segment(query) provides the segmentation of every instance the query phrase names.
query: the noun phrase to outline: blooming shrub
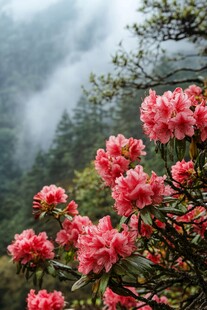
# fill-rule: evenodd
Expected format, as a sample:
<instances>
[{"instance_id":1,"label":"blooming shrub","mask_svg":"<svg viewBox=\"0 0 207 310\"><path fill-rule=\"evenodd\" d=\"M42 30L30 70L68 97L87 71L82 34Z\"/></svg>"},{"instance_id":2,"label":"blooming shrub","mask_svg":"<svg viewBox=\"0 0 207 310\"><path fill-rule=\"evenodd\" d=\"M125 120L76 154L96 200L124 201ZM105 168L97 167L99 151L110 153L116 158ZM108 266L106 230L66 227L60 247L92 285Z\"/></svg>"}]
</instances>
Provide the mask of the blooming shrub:
<instances>
[{"instance_id":1,"label":"blooming shrub","mask_svg":"<svg viewBox=\"0 0 207 310\"><path fill-rule=\"evenodd\" d=\"M54 185L46 186L34 196L33 211L35 218L43 220L49 217L56 221L60 227L53 242L49 241L45 231L36 236L32 229L25 230L20 234L16 234L13 242L8 247L8 252L17 266L18 272L22 271L27 278L31 277L41 285L45 274L50 274L66 281L73 279L72 292L92 282L92 298L94 302L98 296L103 297L103 309L108 310L122 309L163 310L180 309L184 310L193 309L203 310L207 303L207 244L206 240L207 232L207 103L205 91L193 84L186 89L176 88L173 92L167 91L161 97L152 89L141 105L141 117L145 133L155 142L157 151L161 155L166 171L165 176L159 176L153 171L149 174L145 172L140 160L145 153L142 140L126 138L122 135L112 136L106 141L106 149L98 149L94 163L96 169L106 186L110 187L114 201L113 209L121 217L117 227L113 227L109 216L102 217L96 225L88 217L79 215L78 206L74 200L67 202L68 196L62 188ZM64 299L60 292L47 293L44 289L37 294L31 289L27 299L28 309L63 309L65 305Z\"/></svg>"},{"instance_id":2,"label":"blooming shrub","mask_svg":"<svg viewBox=\"0 0 207 310\"><path fill-rule=\"evenodd\" d=\"M119 134L117 137L111 136L107 142L106 140L106 151L102 149L98 149L95 163L95 167L97 171L104 181L107 186L115 186L115 179L128 170L133 163L140 161L140 156L147 154L143 151L145 147L142 141L143 140L139 140L131 138L127 139L123 135Z\"/></svg>"},{"instance_id":3,"label":"blooming shrub","mask_svg":"<svg viewBox=\"0 0 207 310\"><path fill-rule=\"evenodd\" d=\"M112 227L110 217L106 216L100 220L98 225L88 226L86 230L85 234L79 236L77 245L78 249L78 257L79 265L78 269L81 273L86 274L90 273L92 271L95 273L99 273L102 271L109 272L113 265L118 261L120 257L125 257L130 256L132 252L136 249L135 240L136 234L128 230L126 225L123 225L123 230L120 232Z\"/></svg>"},{"instance_id":4,"label":"blooming shrub","mask_svg":"<svg viewBox=\"0 0 207 310\"><path fill-rule=\"evenodd\" d=\"M121 176L116 179L116 183L112 190L112 196L115 200L115 204L114 206L118 214L124 216L130 216L133 212L137 210L142 209L146 206L153 204L157 204L161 203L165 195L169 194L169 188L164 185L165 176L163 177L158 177L155 172L152 172L152 176L150 177L145 173L141 165L137 165L134 169L131 169L126 172L126 176Z\"/></svg>"},{"instance_id":5,"label":"blooming shrub","mask_svg":"<svg viewBox=\"0 0 207 310\"><path fill-rule=\"evenodd\" d=\"M176 88L173 92L169 91L165 92L162 96L157 95L155 91L150 90L149 96L144 99L141 108L141 119L144 124L144 130L151 140L159 141L164 144L174 137L180 141L186 137L192 137L199 129L201 141L205 141L206 137L206 123L207 111L206 102L202 96L198 96L197 94L201 95L201 90L195 86L190 86L192 87L184 91L180 88ZM196 104L196 108L194 109L195 104Z\"/></svg>"},{"instance_id":6,"label":"blooming shrub","mask_svg":"<svg viewBox=\"0 0 207 310\"><path fill-rule=\"evenodd\" d=\"M49 293L45 290L41 290L36 294L35 295L35 290L31 289L27 297L27 302L28 310L60 310L64 309L65 303L64 298L61 292L57 291L55 291L51 293Z\"/></svg>"},{"instance_id":7,"label":"blooming shrub","mask_svg":"<svg viewBox=\"0 0 207 310\"><path fill-rule=\"evenodd\" d=\"M15 239L12 244L8 246L8 250L11 255L12 255L13 261L18 262L22 264L32 263L37 264L41 261L43 261L49 259L53 259L55 254L53 253L54 247L53 243L49 241L47 236L45 232L42 232L37 235L35 235L35 233L32 228L27 230L24 230L21 234L17 234L15 235Z\"/></svg>"},{"instance_id":8,"label":"blooming shrub","mask_svg":"<svg viewBox=\"0 0 207 310\"><path fill-rule=\"evenodd\" d=\"M56 241L59 245L63 246L67 249L71 246L77 247L77 243L79 235L84 233L86 227L92 225L92 223L88 217L87 216L83 216L77 215L78 216L74 216L74 217L71 221L66 218L62 224L63 228L58 232L56 237Z\"/></svg>"}]
</instances>

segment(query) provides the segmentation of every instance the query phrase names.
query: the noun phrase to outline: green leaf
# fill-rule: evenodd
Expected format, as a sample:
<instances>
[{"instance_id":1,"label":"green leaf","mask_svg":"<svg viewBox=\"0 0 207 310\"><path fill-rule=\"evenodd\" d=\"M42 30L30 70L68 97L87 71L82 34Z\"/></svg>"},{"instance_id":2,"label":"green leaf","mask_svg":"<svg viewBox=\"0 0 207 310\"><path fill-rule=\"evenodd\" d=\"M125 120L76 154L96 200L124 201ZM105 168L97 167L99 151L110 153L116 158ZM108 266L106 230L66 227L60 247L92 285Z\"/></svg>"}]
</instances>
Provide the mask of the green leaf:
<instances>
[{"instance_id":1,"label":"green leaf","mask_svg":"<svg viewBox=\"0 0 207 310\"><path fill-rule=\"evenodd\" d=\"M202 171L205 164L205 154L206 156L205 152L201 152L199 155L199 167L201 171Z\"/></svg>"},{"instance_id":2,"label":"green leaf","mask_svg":"<svg viewBox=\"0 0 207 310\"><path fill-rule=\"evenodd\" d=\"M57 273L53 265L52 264L48 266L47 269L48 273L54 277L58 274Z\"/></svg>"},{"instance_id":3,"label":"green leaf","mask_svg":"<svg viewBox=\"0 0 207 310\"><path fill-rule=\"evenodd\" d=\"M123 276L127 274L127 271L119 262L117 263L113 266L113 272L117 275Z\"/></svg>"},{"instance_id":4,"label":"green leaf","mask_svg":"<svg viewBox=\"0 0 207 310\"><path fill-rule=\"evenodd\" d=\"M164 215L161 210L160 210L156 207L152 207L151 209L151 213L159 220L162 222L166 222L166 219Z\"/></svg>"},{"instance_id":5,"label":"green leaf","mask_svg":"<svg viewBox=\"0 0 207 310\"><path fill-rule=\"evenodd\" d=\"M152 220L150 212L148 208L147 207L143 208L141 211L140 209L140 214L142 219L145 224L152 225Z\"/></svg>"},{"instance_id":6,"label":"green leaf","mask_svg":"<svg viewBox=\"0 0 207 310\"><path fill-rule=\"evenodd\" d=\"M74 283L71 289L71 291L74 291L86 285L90 282L91 282L91 279L86 275L82 275L82 276L79 280Z\"/></svg>"},{"instance_id":7,"label":"green leaf","mask_svg":"<svg viewBox=\"0 0 207 310\"><path fill-rule=\"evenodd\" d=\"M116 283L112 284L111 283L110 287L112 290L114 292L119 295L124 296L132 296L132 295L129 290L125 289L127 288L121 287L121 286L116 284Z\"/></svg>"},{"instance_id":8,"label":"green leaf","mask_svg":"<svg viewBox=\"0 0 207 310\"><path fill-rule=\"evenodd\" d=\"M183 205L180 204L178 209L178 207L160 207L160 210L165 213L168 213L178 215L182 215L186 213L187 212L187 208Z\"/></svg>"},{"instance_id":9,"label":"green leaf","mask_svg":"<svg viewBox=\"0 0 207 310\"><path fill-rule=\"evenodd\" d=\"M19 274L22 268L22 266L20 262L17 264L17 268L16 273Z\"/></svg>"},{"instance_id":10,"label":"green leaf","mask_svg":"<svg viewBox=\"0 0 207 310\"><path fill-rule=\"evenodd\" d=\"M36 277L38 281L42 279L44 275L44 271L41 269L37 269L35 273L36 275Z\"/></svg>"},{"instance_id":11,"label":"green leaf","mask_svg":"<svg viewBox=\"0 0 207 310\"><path fill-rule=\"evenodd\" d=\"M185 139L181 140L177 140L176 138L175 143L175 149L178 160L180 161L184 158L186 150L186 141Z\"/></svg>"},{"instance_id":12,"label":"green leaf","mask_svg":"<svg viewBox=\"0 0 207 310\"><path fill-rule=\"evenodd\" d=\"M153 263L149 260L137 254L132 254L131 256L121 260L121 265L125 268L132 274L136 276L140 275L138 274L144 274L142 275L149 273L152 269L152 267Z\"/></svg>"},{"instance_id":13,"label":"green leaf","mask_svg":"<svg viewBox=\"0 0 207 310\"><path fill-rule=\"evenodd\" d=\"M56 266L58 270L59 269L64 270L68 270L68 271L73 269L69 266L53 260L49 261L54 265L52 266Z\"/></svg>"},{"instance_id":14,"label":"green leaf","mask_svg":"<svg viewBox=\"0 0 207 310\"><path fill-rule=\"evenodd\" d=\"M109 280L111 275L108 273L104 273L106 274L103 274L100 280L99 288L99 292L102 294L104 293L108 285Z\"/></svg>"},{"instance_id":15,"label":"green leaf","mask_svg":"<svg viewBox=\"0 0 207 310\"><path fill-rule=\"evenodd\" d=\"M73 218L71 218L73 217L67 214L64 214L64 217L71 221L72 221Z\"/></svg>"},{"instance_id":16,"label":"green leaf","mask_svg":"<svg viewBox=\"0 0 207 310\"><path fill-rule=\"evenodd\" d=\"M46 215L47 211L45 211L41 213L39 217L39 220L42 220Z\"/></svg>"}]
</instances>

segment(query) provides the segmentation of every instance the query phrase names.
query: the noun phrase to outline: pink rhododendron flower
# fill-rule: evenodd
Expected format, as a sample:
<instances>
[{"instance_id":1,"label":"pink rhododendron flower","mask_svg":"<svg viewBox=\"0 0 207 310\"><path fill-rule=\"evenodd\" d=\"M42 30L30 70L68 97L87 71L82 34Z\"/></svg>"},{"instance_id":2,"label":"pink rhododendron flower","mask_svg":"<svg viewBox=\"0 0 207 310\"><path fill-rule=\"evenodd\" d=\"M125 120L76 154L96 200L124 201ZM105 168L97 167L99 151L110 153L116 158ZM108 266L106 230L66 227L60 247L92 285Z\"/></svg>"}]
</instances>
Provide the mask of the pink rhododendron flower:
<instances>
[{"instance_id":1,"label":"pink rhododendron flower","mask_svg":"<svg viewBox=\"0 0 207 310\"><path fill-rule=\"evenodd\" d=\"M136 248L135 243L136 233L129 231L126 225L123 225L123 230L120 232L112 227L110 217L106 216L99 220L99 225L95 226L96 225L87 226L85 230L85 234L79 235L78 242L77 242L79 267L78 268L79 272L85 274L89 274L91 271L97 274L104 270L105 272L109 272L113 265L118 261L120 257L129 257Z\"/></svg>"},{"instance_id":2,"label":"pink rhododendron flower","mask_svg":"<svg viewBox=\"0 0 207 310\"><path fill-rule=\"evenodd\" d=\"M178 182L174 182L174 185L178 187L179 187L179 182L182 186L183 185L191 186L194 180L195 180L196 174L193 161L191 160L187 162L183 159L182 161L178 161L176 164L171 167L172 178Z\"/></svg>"},{"instance_id":3,"label":"pink rhododendron flower","mask_svg":"<svg viewBox=\"0 0 207 310\"><path fill-rule=\"evenodd\" d=\"M117 137L113 136L110 136L108 141L106 141L106 151L108 155L112 157L123 156L128 159L132 161L139 159L139 156L147 154L143 150L145 147L142 141L143 140L139 140L132 138L126 139L123 135L119 134L118 135Z\"/></svg>"},{"instance_id":4,"label":"pink rhododendron flower","mask_svg":"<svg viewBox=\"0 0 207 310\"><path fill-rule=\"evenodd\" d=\"M205 141L207 138L207 106L203 103L200 104L195 107L194 117L196 121L196 126L200 131L200 133L201 141Z\"/></svg>"},{"instance_id":5,"label":"pink rhododendron flower","mask_svg":"<svg viewBox=\"0 0 207 310\"><path fill-rule=\"evenodd\" d=\"M56 238L56 242L60 245L66 247L67 250L70 246L72 246L77 247L77 242L79 235L84 233L87 226L92 225L92 223L90 219L86 216L84 216L76 215L71 221L67 219L66 218L62 224L63 228L63 229L58 232Z\"/></svg>"},{"instance_id":6,"label":"pink rhododendron flower","mask_svg":"<svg viewBox=\"0 0 207 310\"><path fill-rule=\"evenodd\" d=\"M136 307L137 303L136 299L130 296L122 296L115 293L109 288L107 288L103 296L103 300L104 304L105 305L103 309L106 310L116 310L118 305L118 304L127 309L132 309L130 308ZM137 295L136 290L133 288L127 288L130 290L136 295Z\"/></svg>"},{"instance_id":7,"label":"pink rhododendron flower","mask_svg":"<svg viewBox=\"0 0 207 310\"><path fill-rule=\"evenodd\" d=\"M35 290L31 289L27 297L27 309L30 310L63 310L65 306L65 301L63 296L61 292L56 290L53 292L49 293L45 290L44 289L39 291L36 295Z\"/></svg>"},{"instance_id":8,"label":"pink rhododendron flower","mask_svg":"<svg viewBox=\"0 0 207 310\"><path fill-rule=\"evenodd\" d=\"M174 117L169 120L169 129L173 131L174 132L174 136L179 140L181 140L185 138L185 136L190 136L191 138L194 134L194 128L193 126L196 122L192 115L189 113L184 112L180 112Z\"/></svg>"},{"instance_id":9,"label":"pink rhododendron flower","mask_svg":"<svg viewBox=\"0 0 207 310\"><path fill-rule=\"evenodd\" d=\"M42 212L44 212L51 211L57 204L64 203L66 202L68 197L65 193L65 190L62 188L52 184L53 185L48 186L44 186L41 191L36 194L33 198L33 208L35 216L36 217L38 218Z\"/></svg>"},{"instance_id":10,"label":"pink rhododendron flower","mask_svg":"<svg viewBox=\"0 0 207 310\"><path fill-rule=\"evenodd\" d=\"M115 200L115 204L114 206L118 214L123 216L128 216L136 210L141 209L148 205L161 203L163 196L169 193L169 187L165 187L164 182L165 177L158 177L153 171L151 178L143 171L143 166L138 165L133 169L127 170L126 177L122 176L116 179L116 184L112 190L112 196Z\"/></svg>"},{"instance_id":11,"label":"pink rhododendron flower","mask_svg":"<svg viewBox=\"0 0 207 310\"><path fill-rule=\"evenodd\" d=\"M78 215L79 213L77 209L78 207L78 205L73 199L66 207L64 210L64 214L65 213L72 216Z\"/></svg>"},{"instance_id":12,"label":"pink rhododendron flower","mask_svg":"<svg viewBox=\"0 0 207 310\"><path fill-rule=\"evenodd\" d=\"M97 171L101 177L105 182L106 186L114 186L115 182L115 179L125 172L128 169L130 161L124 157L120 156L113 158L109 157L107 153L102 149L98 149L95 162L95 167Z\"/></svg>"},{"instance_id":13,"label":"pink rhododendron flower","mask_svg":"<svg viewBox=\"0 0 207 310\"><path fill-rule=\"evenodd\" d=\"M96 156L95 163L95 167L97 171L107 186L114 186L116 178L123 174L128 170L131 163L140 160L140 156L147 154L143 150L145 147L142 141L132 138L127 139L123 135L119 134L117 137L113 136L110 136L108 141L106 141L106 151L103 149L99 149Z\"/></svg>"},{"instance_id":14,"label":"pink rhododendron flower","mask_svg":"<svg viewBox=\"0 0 207 310\"><path fill-rule=\"evenodd\" d=\"M22 264L27 264L28 262L37 263L40 261L43 261L49 259L53 259L54 257L54 245L49 241L47 236L45 232L42 232L37 235L36 236L32 228L27 230L24 230L21 234L17 234L15 235L15 239L12 243L12 244L7 247L9 254L13 256L13 261L18 262Z\"/></svg>"},{"instance_id":15,"label":"pink rhododendron flower","mask_svg":"<svg viewBox=\"0 0 207 310\"><path fill-rule=\"evenodd\" d=\"M122 155L122 149L127 145L128 141L122 134L118 134L118 136L117 137L113 136L110 136L108 141L106 141L106 151L110 156L114 157Z\"/></svg>"},{"instance_id":16,"label":"pink rhododendron flower","mask_svg":"<svg viewBox=\"0 0 207 310\"><path fill-rule=\"evenodd\" d=\"M191 110L192 102L187 94L180 88L176 88L173 92L169 91L165 92L162 96L158 96L155 91L150 90L149 96L145 98L141 106L141 119L143 123L143 128L145 133L149 136L151 140L159 141L162 143L167 143L170 139L174 137L181 141L185 136L193 137L194 133L194 126L196 122L193 116L193 111Z\"/></svg>"},{"instance_id":17,"label":"pink rhododendron flower","mask_svg":"<svg viewBox=\"0 0 207 310\"><path fill-rule=\"evenodd\" d=\"M184 91L190 98L193 104L193 105L197 105L200 101L201 100L203 99L202 90L199 86L194 85L190 85L189 87L184 90Z\"/></svg>"}]
</instances>

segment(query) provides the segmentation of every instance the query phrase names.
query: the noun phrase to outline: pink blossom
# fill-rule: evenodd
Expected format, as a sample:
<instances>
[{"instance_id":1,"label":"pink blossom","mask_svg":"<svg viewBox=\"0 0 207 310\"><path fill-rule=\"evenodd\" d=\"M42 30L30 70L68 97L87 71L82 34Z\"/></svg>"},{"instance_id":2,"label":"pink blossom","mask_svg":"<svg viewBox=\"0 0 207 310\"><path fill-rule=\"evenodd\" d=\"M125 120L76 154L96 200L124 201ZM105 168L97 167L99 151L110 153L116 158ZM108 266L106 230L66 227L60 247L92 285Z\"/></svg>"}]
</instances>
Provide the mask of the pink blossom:
<instances>
[{"instance_id":1,"label":"pink blossom","mask_svg":"<svg viewBox=\"0 0 207 310\"><path fill-rule=\"evenodd\" d=\"M129 150L127 155L126 156L128 156L132 162L136 160L140 160L140 156L145 155L146 155L146 152L142 150L145 149L145 145L144 145L142 140L140 139L129 138L128 141L128 145L124 147L127 149L128 148ZM124 148L121 153L125 156L125 150Z\"/></svg>"},{"instance_id":2,"label":"pink blossom","mask_svg":"<svg viewBox=\"0 0 207 310\"><path fill-rule=\"evenodd\" d=\"M140 161L140 156L147 154L143 150L145 147L142 140L138 140L131 137L131 138L127 139L127 138L120 134L116 137L114 136L110 136L108 141L106 141L106 151L103 149L99 149L96 156L95 163L95 167L97 171L107 186L111 186L113 187L115 183L115 179L126 172L129 168L130 164L135 161Z\"/></svg>"},{"instance_id":3,"label":"pink blossom","mask_svg":"<svg viewBox=\"0 0 207 310\"><path fill-rule=\"evenodd\" d=\"M172 178L178 182L174 182L174 185L179 187L179 182L182 186L183 185L191 186L194 180L195 180L196 174L193 161L191 160L187 162L183 159L182 161L178 161L176 164L171 167Z\"/></svg>"},{"instance_id":4,"label":"pink blossom","mask_svg":"<svg viewBox=\"0 0 207 310\"><path fill-rule=\"evenodd\" d=\"M157 174L153 171L152 170L152 174L150 178L149 183L153 192L153 194L151 197L153 205L154 204L160 204L163 200L163 196L166 196L171 194L171 189L169 186L165 186L164 182L166 178L166 176L160 177L162 176L157 176Z\"/></svg>"},{"instance_id":5,"label":"pink blossom","mask_svg":"<svg viewBox=\"0 0 207 310\"><path fill-rule=\"evenodd\" d=\"M194 129L193 124L194 126L196 121L190 113L182 112L180 112L174 117L170 119L169 124L169 129L170 129L174 132L174 136L179 140L181 140L185 138L185 136L187 136L192 137L194 134Z\"/></svg>"},{"instance_id":6,"label":"pink blossom","mask_svg":"<svg viewBox=\"0 0 207 310\"><path fill-rule=\"evenodd\" d=\"M78 207L77 203L73 200L66 206L65 210L64 208L64 213L65 213L72 216L78 215L78 213L79 213L77 209Z\"/></svg>"},{"instance_id":7,"label":"pink blossom","mask_svg":"<svg viewBox=\"0 0 207 310\"><path fill-rule=\"evenodd\" d=\"M186 89L184 91L188 96L191 100L193 104L194 105L196 106L199 102L199 101L203 99L202 90L199 86L193 85L191 85Z\"/></svg>"},{"instance_id":8,"label":"pink blossom","mask_svg":"<svg viewBox=\"0 0 207 310\"><path fill-rule=\"evenodd\" d=\"M162 200L164 195L165 195L169 192L167 187L164 186L164 181L165 177L158 177L153 171L151 178L143 171L143 166L138 165L133 169L127 170L126 177L122 176L116 179L116 184L112 190L112 196L115 200L115 204L114 206L118 214L123 216L127 216L131 215L135 211L141 209L148 205L155 204L159 204Z\"/></svg>"},{"instance_id":9,"label":"pink blossom","mask_svg":"<svg viewBox=\"0 0 207 310\"><path fill-rule=\"evenodd\" d=\"M56 241L59 245L64 246L67 248L69 248L71 246L77 247L77 242L79 235L84 233L87 226L92 225L92 223L90 219L86 216L84 216L76 215L71 221L67 219L65 219L62 225L63 227L63 229L58 232L56 237Z\"/></svg>"},{"instance_id":10,"label":"pink blossom","mask_svg":"<svg viewBox=\"0 0 207 310\"><path fill-rule=\"evenodd\" d=\"M114 157L122 155L122 148L127 145L128 141L122 134L118 134L118 136L117 137L113 136L110 136L108 141L106 141L106 151L110 156Z\"/></svg>"},{"instance_id":11,"label":"pink blossom","mask_svg":"<svg viewBox=\"0 0 207 310\"><path fill-rule=\"evenodd\" d=\"M52 184L53 185L48 186L44 186L41 191L36 194L33 198L33 207L34 213L36 218L38 218L42 212L47 212L52 210L57 204L64 203L67 201L68 196L65 194L65 190L62 188Z\"/></svg>"},{"instance_id":12,"label":"pink blossom","mask_svg":"<svg viewBox=\"0 0 207 310\"><path fill-rule=\"evenodd\" d=\"M164 144L168 142L173 136L173 132L171 128L169 126L169 122L156 122L154 126L154 132L156 132L155 138L151 138L154 140L157 140L163 143Z\"/></svg>"},{"instance_id":13,"label":"pink blossom","mask_svg":"<svg viewBox=\"0 0 207 310\"><path fill-rule=\"evenodd\" d=\"M122 306L122 307L126 307L126 309L130 309L134 307L136 307L137 303L136 299L130 296L122 296L115 293L109 288L107 288L105 292L103 297L103 301L105 306L104 309L111 310L116 310L118 304ZM136 295L138 295L137 294L134 288L127 288L130 290Z\"/></svg>"},{"instance_id":14,"label":"pink blossom","mask_svg":"<svg viewBox=\"0 0 207 310\"><path fill-rule=\"evenodd\" d=\"M49 241L47 236L45 232L42 232L37 235L36 236L32 228L27 230L24 230L21 234L17 234L15 235L15 239L12 243L12 244L7 247L9 254L13 256L13 261L18 262L22 264L26 264L29 262L38 263L39 261L43 261L49 259L53 259L54 257L54 245Z\"/></svg>"},{"instance_id":15,"label":"pink blossom","mask_svg":"<svg viewBox=\"0 0 207 310\"><path fill-rule=\"evenodd\" d=\"M150 205L152 201L151 196L153 193L150 184L147 184L147 180L148 176L143 170L142 166L138 165L133 169L127 170L126 177L122 176L116 179L116 184L112 191L112 196L115 200L115 204L114 206L117 211L119 215L129 216L134 210L143 208L147 205Z\"/></svg>"},{"instance_id":16,"label":"pink blossom","mask_svg":"<svg viewBox=\"0 0 207 310\"><path fill-rule=\"evenodd\" d=\"M174 137L181 141L186 136L192 137L194 134L194 130L195 120L193 116L193 112L191 108L193 104L192 101L186 93L180 88L176 88L173 92L167 91L161 96L156 95L156 92L150 91L149 95L144 100L141 106L141 119L143 123L143 128L145 133L149 136L151 140L159 141L162 143L167 143L170 139Z\"/></svg>"},{"instance_id":17,"label":"pink blossom","mask_svg":"<svg viewBox=\"0 0 207 310\"><path fill-rule=\"evenodd\" d=\"M188 95L179 87L180 88L176 88L173 92L173 96L172 101L174 109L174 111L173 113L177 114L182 112L186 114L192 115L192 110L191 112L190 108L192 104L192 103ZM174 115L170 116L173 117Z\"/></svg>"},{"instance_id":18,"label":"pink blossom","mask_svg":"<svg viewBox=\"0 0 207 310\"><path fill-rule=\"evenodd\" d=\"M132 161L137 160L141 155L145 155L147 154L143 150L145 147L142 140L138 140L133 138L132 137L128 139L123 136L124 135L118 134L117 138L114 136L110 136L108 141L106 141L106 151L108 155L112 157L123 156L128 159Z\"/></svg>"},{"instance_id":19,"label":"pink blossom","mask_svg":"<svg viewBox=\"0 0 207 310\"><path fill-rule=\"evenodd\" d=\"M202 89L198 86L194 84L192 85L191 85L183 91L185 91L185 92L189 97L193 95L196 96L198 96L202 94Z\"/></svg>"},{"instance_id":20,"label":"pink blossom","mask_svg":"<svg viewBox=\"0 0 207 310\"><path fill-rule=\"evenodd\" d=\"M130 161L125 158L121 156L120 156L113 158L109 157L107 153L102 149L98 149L95 161L95 167L97 171L101 177L105 182L106 186L114 186L115 180L118 177L128 169Z\"/></svg>"},{"instance_id":21,"label":"pink blossom","mask_svg":"<svg viewBox=\"0 0 207 310\"><path fill-rule=\"evenodd\" d=\"M30 310L63 310L65 306L65 301L63 296L61 292L56 290L53 292L49 293L45 290L44 289L39 291L36 295L35 290L31 289L27 297L27 309Z\"/></svg>"},{"instance_id":22,"label":"pink blossom","mask_svg":"<svg viewBox=\"0 0 207 310\"><path fill-rule=\"evenodd\" d=\"M98 226L92 225L85 228L85 233L79 236L77 244L78 250L78 258L79 264L78 271L84 274L89 274L91 271L97 274L104 270L105 272L109 272L113 265L118 261L120 257L126 257L130 256L132 252L136 249L135 243L136 233L128 231L128 229L126 225L123 226L123 230L120 232L112 227L110 217L106 216L99 220Z\"/></svg>"},{"instance_id":23,"label":"pink blossom","mask_svg":"<svg viewBox=\"0 0 207 310\"><path fill-rule=\"evenodd\" d=\"M196 121L196 127L200 130L201 136L200 134L201 140L201 141L205 141L207 138L207 106L203 103L200 104L195 107L194 117Z\"/></svg>"}]
</instances>

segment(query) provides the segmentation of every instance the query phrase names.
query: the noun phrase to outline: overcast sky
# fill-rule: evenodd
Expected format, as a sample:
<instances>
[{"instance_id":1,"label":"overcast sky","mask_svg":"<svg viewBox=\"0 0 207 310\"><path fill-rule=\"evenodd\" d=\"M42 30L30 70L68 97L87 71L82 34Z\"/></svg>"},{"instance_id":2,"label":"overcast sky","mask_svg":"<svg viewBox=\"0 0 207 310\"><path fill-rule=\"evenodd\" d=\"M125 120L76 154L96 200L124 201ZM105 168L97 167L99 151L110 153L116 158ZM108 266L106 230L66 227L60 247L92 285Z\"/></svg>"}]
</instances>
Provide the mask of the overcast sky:
<instances>
[{"instance_id":1,"label":"overcast sky","mask_svg":"<svg viewBox=\"0 0 207 310\"><path fill-rule=\"evenodd\" d=\"M66 29L66 33L65 37L70 43L65 58L61 60L58 66L45 82L45 87L41 92L32 94L27 98L25 115L24 116L24 129L25 135L30 136L33 141L42 144L46 144L42 140L43 133L47 136L47 140L51 141L57 124L65 107L71 112L81 94L81 85L87 85L90 72L100 74L109 72L111 68L111 57L117 49L119 41L123 40L125 47L132 49L134 42L130 37L130 33L125 28L126 24L130 24L138 20L138 14L136 10L139 4L139 0L68 0L68 5L65 9L70 10L70 4L75 5L77 15L71 29ZM5 3L4 10L8 12L18 21L27 21L37 13L44 10L49 6L62 0L14 0L8 1L0 0ZM91 44L90 48L81 51L77 49L77 41L83 36L88 24L94 24L94 28L90 31L95 32L94 37L96 37L95 44ZM21 100L25 100L24 95ZM49 114L49 122L47 120Z\"/></svg>"}]
</instances>

